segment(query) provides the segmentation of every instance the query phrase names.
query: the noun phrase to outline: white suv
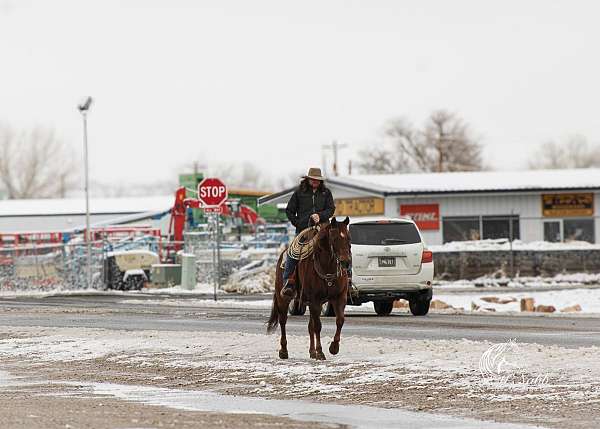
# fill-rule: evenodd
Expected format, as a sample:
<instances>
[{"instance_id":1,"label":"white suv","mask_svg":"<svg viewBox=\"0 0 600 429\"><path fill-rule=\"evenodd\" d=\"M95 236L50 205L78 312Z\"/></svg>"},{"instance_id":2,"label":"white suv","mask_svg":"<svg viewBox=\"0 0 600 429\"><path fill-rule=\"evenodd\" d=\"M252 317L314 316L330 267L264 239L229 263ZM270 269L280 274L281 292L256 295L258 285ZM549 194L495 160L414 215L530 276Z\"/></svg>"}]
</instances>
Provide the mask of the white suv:
<instances>
[{"instance_id":1,"label":"white suv","mask_svg":"<svg viewBox=\"0 0 600 429\"><path fill-rule=\"evenodd\" d=\"M427 250L416 224L411 219L392 219L383 217L369 220L354 219L349 225L352 249L352 284L347 305L359 305L373 300L375 310L378 315L389 315L392 311L394 299L408 299L411 313L420 316L428 313L432 295L432 283L434 272L433 256L431 251Z\"/></svg>"}]
</instances>

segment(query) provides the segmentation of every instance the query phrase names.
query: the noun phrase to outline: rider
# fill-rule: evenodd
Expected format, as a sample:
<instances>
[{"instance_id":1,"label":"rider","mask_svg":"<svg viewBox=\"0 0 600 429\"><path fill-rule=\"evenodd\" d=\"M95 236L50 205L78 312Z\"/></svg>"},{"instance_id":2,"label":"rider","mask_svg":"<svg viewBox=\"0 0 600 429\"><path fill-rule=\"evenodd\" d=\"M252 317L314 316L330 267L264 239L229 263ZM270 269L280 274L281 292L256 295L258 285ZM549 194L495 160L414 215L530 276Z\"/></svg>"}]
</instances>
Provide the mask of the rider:
<instances>
[{"instance_id":1,"label":"rider","mask_svg":"<svg viewBox=\"0 0 600 429\"><path fill-rule=\"evenodd\" d=\"M303 176L301 183L291 196L286 209L286 213L289 220L296 228L296 234L307 228L311 220L314 225L328 221L333 215L335 211L335 205L331 191L325 187L324 182L325 178L321 174L320 168L310 168L307 175ZM292 297L294 293L294 285L289 283L289 278L299 261L287 255L283 277L284 286L281 292L282 296Z\"/></svg>"}]
</instances>

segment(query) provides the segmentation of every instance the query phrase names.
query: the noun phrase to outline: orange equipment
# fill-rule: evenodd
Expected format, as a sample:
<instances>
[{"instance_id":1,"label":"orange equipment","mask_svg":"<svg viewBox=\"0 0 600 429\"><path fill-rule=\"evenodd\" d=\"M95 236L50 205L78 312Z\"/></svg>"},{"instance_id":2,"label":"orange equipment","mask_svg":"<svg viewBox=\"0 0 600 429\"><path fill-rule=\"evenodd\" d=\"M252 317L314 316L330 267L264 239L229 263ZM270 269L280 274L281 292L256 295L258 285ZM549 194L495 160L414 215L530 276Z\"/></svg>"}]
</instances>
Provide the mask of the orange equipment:
<instances>
[{"instance_id":1,"label":"orange equipment","mask_svg":"<svg viewBox=\"0 0 600 429\"><path fill-rule=\"evenodd\" d=\"M174 250L180 250L184 239L183 234L185 225L187 208L201 208L201 204L198 199L190 198L186 198L186 187L179 187L175 194L175 202L171 211L171 217L169 227L169 236L174 243ZM253 225L260 223L264 223L263 219L259 217L258 213L250 207L240 203L236 210L233 210L234 202L229 200L221 206L221 215L233 218L240 218L244 224Z\"/></svg>"}]
</instances>

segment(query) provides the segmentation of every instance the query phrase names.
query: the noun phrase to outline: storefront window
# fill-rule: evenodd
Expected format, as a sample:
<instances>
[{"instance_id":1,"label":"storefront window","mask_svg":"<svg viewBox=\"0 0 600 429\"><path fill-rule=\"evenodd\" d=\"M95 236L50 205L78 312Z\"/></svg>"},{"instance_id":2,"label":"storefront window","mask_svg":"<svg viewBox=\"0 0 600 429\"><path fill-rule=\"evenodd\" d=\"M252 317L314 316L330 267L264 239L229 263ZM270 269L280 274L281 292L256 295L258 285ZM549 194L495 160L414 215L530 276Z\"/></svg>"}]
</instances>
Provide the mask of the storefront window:
<instances>
[{"instance_id":1,"label":"storefront window","mask_svg":"<svg viewBox=\"0 0 600 429\"><path fill-rule=\"evenodd\" d=\"M463 217L461 218L444 218L443 223L443 239L444 243L454 241L480 240L480 224L479 217Z\"/></svg>"},{"instance_id":2,"label":"storefront window","mask_svg":"<svg viewBox=\"0 0 600 429\"><path fill-rule=\"evenodd\" d=\"M551 242L560 242L561 240L560 221L549 221L544 223L544 241Z\"/></svg>"},{"instance_id":3,"label":"storefront window","mask_svg":"<svg viewBox=\"0 0 600 429\"><path fill-rule=\"evenodd\" d=\"M565 242L572 241L585 241L591 243L595 242L594 219L563 219L564 239Z\"/></svg>"},{"instance_id":4,"label":"storefront window","mask_svg":"<svg viewBox=\"0 0 600 429\"><path fill-rule=\"evenodd\" d=\"M520 237L519 218L515 216L493 216L485 217L482 218L483 239L499 239L503 238L508 239L519 239ZM512 232L510 223L512 218Z\"/></svg>"}]
</instances>

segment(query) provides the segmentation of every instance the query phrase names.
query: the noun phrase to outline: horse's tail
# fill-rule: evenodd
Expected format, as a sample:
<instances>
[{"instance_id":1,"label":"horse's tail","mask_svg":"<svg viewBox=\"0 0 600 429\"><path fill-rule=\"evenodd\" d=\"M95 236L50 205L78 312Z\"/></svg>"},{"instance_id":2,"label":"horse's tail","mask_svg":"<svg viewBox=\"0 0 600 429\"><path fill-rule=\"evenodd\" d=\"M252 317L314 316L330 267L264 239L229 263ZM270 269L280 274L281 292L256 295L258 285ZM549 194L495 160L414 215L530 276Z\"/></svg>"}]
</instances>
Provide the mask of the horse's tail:
<instances>
[{"instance_id":1,"label":"horse's tail","mask_svg":"<svg viewBox=\"0 0 600 429\"><path fill-rule=\"evenodd\" d=\"M277 291L275 291L273 295L273 299L270 317L267 323L267 333L270 334L276 330L279 323L279 309L277 301Z\"/></svg>"}]
</instances>

